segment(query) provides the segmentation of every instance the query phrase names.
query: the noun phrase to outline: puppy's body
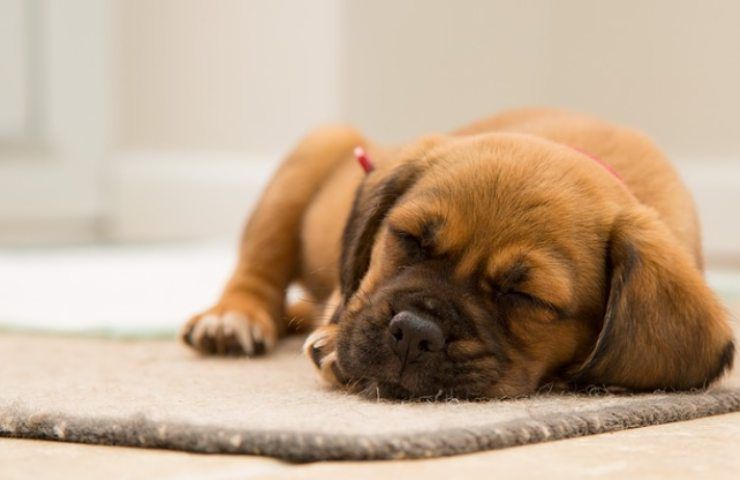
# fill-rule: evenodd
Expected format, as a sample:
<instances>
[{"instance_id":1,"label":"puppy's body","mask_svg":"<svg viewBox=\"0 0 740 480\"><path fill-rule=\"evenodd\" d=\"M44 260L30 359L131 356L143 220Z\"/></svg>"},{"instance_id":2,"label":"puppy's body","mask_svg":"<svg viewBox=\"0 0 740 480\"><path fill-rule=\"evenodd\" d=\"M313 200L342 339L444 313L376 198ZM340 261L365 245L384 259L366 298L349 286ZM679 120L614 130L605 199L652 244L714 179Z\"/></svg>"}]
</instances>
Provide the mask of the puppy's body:
<instances>
[{"instance_id":1,"label":"puppy's body","mask_svg":"<svg viewBox=\"0 0 740 480\"><path fill-rule=\"evenodd\" d=\"M668 161L645 137L633 131L574 114L550 110L517 110L480 122L447 135L429 136L399 148L381 148L348 127L329 127L310 134L288 158L265 193L245 231L240 262L218 305L191 320L184 330L186 342L205 352L257 352L269 348L287 329L284 291L292 281L300 282L310 297L301 312L317 315L325 303L333 320L310 337L308 351L326 379L394 396L423 396L443 392L457 396L505 396L531 393L545 382L560 381L621 386L635 389L696 387L715 379L730 363L733 351L730 331L720 307L701 279L702 258L697 219L691 197ZM351 150L360 144L367 150L376 168L367 177L355 162Z\"/></svg>"}]
</instances>

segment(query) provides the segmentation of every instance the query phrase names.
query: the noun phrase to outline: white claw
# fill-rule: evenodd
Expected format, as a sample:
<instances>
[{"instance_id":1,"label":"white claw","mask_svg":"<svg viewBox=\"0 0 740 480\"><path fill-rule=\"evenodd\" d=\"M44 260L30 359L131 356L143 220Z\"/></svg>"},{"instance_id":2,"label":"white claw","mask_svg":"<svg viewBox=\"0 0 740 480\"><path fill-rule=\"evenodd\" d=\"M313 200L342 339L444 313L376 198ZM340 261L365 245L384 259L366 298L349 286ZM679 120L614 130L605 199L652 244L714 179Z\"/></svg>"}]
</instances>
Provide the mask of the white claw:
<instances>
[{"instance_id":1,"label":"white claw","mask_svg":"<svg viewBox=\"0 0 740 480\"><path fill-rule=\"evenodd\" d=\"M263 328L256 324L251 326L252 335L255 341L255 342L259 342L263 344L266 350L270 350L274 345L274 341L269 337L264 336Z\"/></svg>"},{"instance_id":2,"label":"white claw","mask_svg":"<svg viewBox=\"0 0 740 480\"><path fill-rule=\"evenodd\" d=\"M213 315L209 315L206 319L206 334L210 336L211 338L215 338L217 335L222 322L220 322L218 317Z\"/></svg>"},{"instance_id":3,"label":"white claw","mask_svg":"<svg viewBox=\"0 0 740 480\"><path fill-rule=\"evenodd\" d=\"M208 330L210 325L217 323L218 319L215 315L206 315L197 322L192 331L190 336L192 340L196 344L200 342Z\"/></svg>"},{"instance_id":4,"label":"white claw","mask_svg":"<svg viewBox=\"0 0 740 480\"><path fill-rule=\"evenodd\" d=\"M265 336L261 328L260 326L259 330L260 332L260 336L264 339L262 340L266 350L270 350L274 348L275 346L275 339L276 338L272 337Z\"/></svg>"},{"instance_id":5,"label":"white claw","mask_svg":"<svg viewBox=\"0 0 740 480\"><path fill-rule=\"evenodd\" d=\"M253 338L255 342L263 342L264 340L264 336L261 328L257 325L253 325L251 326L251 330L252 338Z\"/></svg>"},{"instance_id":6,"label":"white claw","mask_svg":"<svg viewBox=\"0 0 740 480\"><path fill-rule=\"evenodd\" d=\"M270 350L274 345L274 339L266 335L262 327L251 320L246 314L236 311L227 311L221 315L211 314L205 315L197 321L193 327L189 336L191 341L194 345L199 346L205 337L217 338L220 334L226 337L235 337L244 352L248 355L256 354L256 346L260 343L264 344L266 350Z\"/></svg>"},{"instance_id":7,"label":"white claw","mask_svg":"<svg viewBox=\"0 0 740 480\"><path fill-rule=\"evenodd\" d=\"M335 377L333 372L330 368L326 368L336 361L336 351L333 351L321 359L321 370L324 375L330 375L331 377Z\"/></svg>"},{"instance_id":8,"label":"white claw","mask_svg":"<svg viewBox=\"0 0 740 480\"><path fill-rule=\"evenodd\" d=\"M233 323L228 321L224 321L222 326L222 330L225 337L227 337L231 336L234 332L234 325Z\"/></svg>"},{"instance_id":9,"label":"white claw","mask_svg":"<svg viewBox=\"0 0 740 480\"><path fill-rule=\"evenodd\" d=\"M231 324L238 341L244 352L250 355L254 353L254 342L251 334L247 317L243 314L231 311L225 313L223 316L223 320L225 324Z\"/></svg>"},{"instance_id":10,"label":"white claw","mask_svg":"<svg viewBox=\"0 0 740 480\"><path fill-rule=\"evenodd\" d=\"M320 332L316 330L310 334L305 340L302 347L303 354L310 356L311 354L311 350L317 341L317 337L320 337L320 335L316 335Z\"/></svg>"}]
</instances>

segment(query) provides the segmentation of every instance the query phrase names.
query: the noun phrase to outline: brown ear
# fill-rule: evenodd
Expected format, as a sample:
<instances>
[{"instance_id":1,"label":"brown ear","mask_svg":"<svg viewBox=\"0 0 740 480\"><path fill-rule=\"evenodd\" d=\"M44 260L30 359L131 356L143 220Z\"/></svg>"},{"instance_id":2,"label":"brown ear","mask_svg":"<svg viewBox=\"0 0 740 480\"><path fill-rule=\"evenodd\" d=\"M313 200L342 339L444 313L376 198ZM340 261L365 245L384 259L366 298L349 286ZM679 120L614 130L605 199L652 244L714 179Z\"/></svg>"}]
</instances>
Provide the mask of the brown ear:
<instances>
[{"instance_id":1,"label":"brown ear","mask_svg":"<svg viewBox=\"0 0 740 480\"><path fill-rule=\"evenodd\" d=\"M576 376L575 384L621 386L636 390L704 388L732 365L734 350L732 334L726 314L705 282L699 269L689 255L651 209L639 207L635 211L620 217L615 224L608 249L608 267L611 276L609 293L603 325L594 349Z\"/></svg>"},{"instance_id":2,"label":"brown ear","mask_svg":"<svg viewBox=\"0 0 740 480\"><path fill-rule=\"evenodd\" d=\"M354 200L350 215L343 232L340 265L340 285L342 296L345 301L357 290L363 277L369 268L370 258L376 235L382 224L388 212L402 195L414 184L419 175L420 167L412 163L404 163L388 172L376 171L370 173L358 190Z\"/></svg>"}]
</instances>

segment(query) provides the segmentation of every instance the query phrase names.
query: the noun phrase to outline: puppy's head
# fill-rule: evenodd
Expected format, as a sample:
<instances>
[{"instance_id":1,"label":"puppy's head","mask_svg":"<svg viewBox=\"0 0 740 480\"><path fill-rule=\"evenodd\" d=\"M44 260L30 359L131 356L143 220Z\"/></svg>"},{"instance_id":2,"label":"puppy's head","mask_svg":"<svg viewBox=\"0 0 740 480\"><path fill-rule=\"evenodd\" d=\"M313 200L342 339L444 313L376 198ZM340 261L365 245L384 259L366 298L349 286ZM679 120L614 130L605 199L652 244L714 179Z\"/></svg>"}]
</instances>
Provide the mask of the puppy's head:
<instances>
[{"instance_id":1,"label":"puppy's head","mask_svg":"<svg viewBox=\"0 0 740 480\"><path fill-rule=\"evenodd\" d=\"M612 385L641 390L703 387L731 364L733 350L731 334L723 312L705 284L693 260L651 210L640 205L625 188L604 169L580 153L546 141L524 136L494 134L461 139L451 139L398 158L395 166L373 172L359 190L344 235L341 262L342 301L331 320L338 324L337 366L342 379L368 394L389 397L503 397L529 394L545 383L561 380L581 385Z\"/></svg>"}]
</instances>

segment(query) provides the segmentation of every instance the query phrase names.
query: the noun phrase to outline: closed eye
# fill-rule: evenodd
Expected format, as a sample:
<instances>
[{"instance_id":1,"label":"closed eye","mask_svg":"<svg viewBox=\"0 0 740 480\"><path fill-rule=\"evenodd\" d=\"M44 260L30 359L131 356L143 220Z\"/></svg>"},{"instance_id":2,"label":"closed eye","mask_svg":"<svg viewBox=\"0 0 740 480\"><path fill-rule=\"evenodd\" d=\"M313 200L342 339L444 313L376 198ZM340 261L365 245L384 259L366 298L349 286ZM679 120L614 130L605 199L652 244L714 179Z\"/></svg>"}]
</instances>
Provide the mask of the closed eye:
<instances>
[{"instance_id":1,"label":"closed eye","mask_svg":"<svg viewBox=\"0 0 740 480\"><path fill-rule=\"evenodd\" d=\"M494 285L492 287L497 299L512 302L523 302L535 307L545 309L550 311L561 317L565 316L565 312L559 307L549 302L529 293L511 289L502 290Z\"/></svg>"},{"instance_id":2,"label":"closed eye","mask_svg":"<svg viewBox=\"0 0 740 480\"><path fill-rule=\"evenodd\" d=\"M428 244L418 236L403 230L392 228L389 230L398 240L408 256L416 260L420 260L430 258L433 256L433 251L432 246Z\"/></svg>"}]
</instances>

